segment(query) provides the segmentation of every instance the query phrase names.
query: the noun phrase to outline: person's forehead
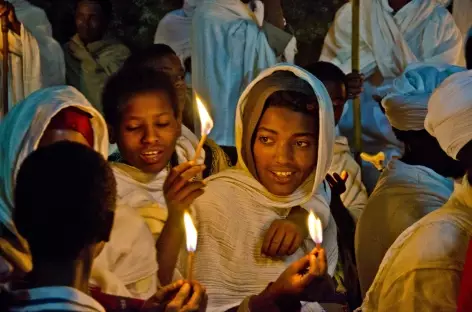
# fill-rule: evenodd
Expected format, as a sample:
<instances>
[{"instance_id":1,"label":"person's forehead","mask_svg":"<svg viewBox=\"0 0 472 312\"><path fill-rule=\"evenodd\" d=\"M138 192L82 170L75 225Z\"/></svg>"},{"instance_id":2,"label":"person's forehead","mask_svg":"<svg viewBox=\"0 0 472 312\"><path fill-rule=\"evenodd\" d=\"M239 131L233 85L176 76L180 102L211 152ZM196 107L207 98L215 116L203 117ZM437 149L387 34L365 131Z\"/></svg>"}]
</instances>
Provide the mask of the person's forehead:
<instances>
[{"instance_id":1,"label":"person's forehead","mask_svg":"<svg viewBox=\"0 0 472 312\"><path fill-rule=\"evenodd\" d=\"M284 134L289 135L297 133L314 133L316 128L314 124L314 118L306 114L301 112L297 112L285 107L269 107L265 112L261 119L259 124L259 128L263 128Z\"/></svg>"}]
</instances>

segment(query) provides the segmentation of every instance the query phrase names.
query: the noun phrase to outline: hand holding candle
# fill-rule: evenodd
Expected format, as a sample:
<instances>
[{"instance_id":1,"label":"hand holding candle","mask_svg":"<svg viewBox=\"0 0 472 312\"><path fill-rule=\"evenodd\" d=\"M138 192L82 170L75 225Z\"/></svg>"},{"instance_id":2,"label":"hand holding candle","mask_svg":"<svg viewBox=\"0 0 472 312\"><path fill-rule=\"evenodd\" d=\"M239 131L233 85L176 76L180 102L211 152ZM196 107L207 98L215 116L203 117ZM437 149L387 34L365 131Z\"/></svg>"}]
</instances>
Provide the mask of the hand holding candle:
<instances>
[{"instance_id":1,"label":"hand holding candle","mask_svg":"<svg viewBox=\"0 0 472 312\"><path fill-rule=\"evenodd\" d=\"M198 95L196 95L196 101L200 118L201 128L201 138L195 152L195 155L193 160L196 162L200 154L206 139L208 135L211 131L214 125L212 120L207 110L206 110L205 106Z\"/></svg>"},{"instance_id":2,"label":"hand holding candle","mask_svg":"<svg viewBox=\"0 0 472 312\"><path fill-rule=\"evenodd\" d=\"M197 231L194 225L191 217L189 213L185 211L184 216L184 221L186 236L186 245L188 253L187 266L187 280L190 281L192 280L193 262L194 253L195 253L197 245L197 238L198 236Z\"/></svg>"}]
</instances>

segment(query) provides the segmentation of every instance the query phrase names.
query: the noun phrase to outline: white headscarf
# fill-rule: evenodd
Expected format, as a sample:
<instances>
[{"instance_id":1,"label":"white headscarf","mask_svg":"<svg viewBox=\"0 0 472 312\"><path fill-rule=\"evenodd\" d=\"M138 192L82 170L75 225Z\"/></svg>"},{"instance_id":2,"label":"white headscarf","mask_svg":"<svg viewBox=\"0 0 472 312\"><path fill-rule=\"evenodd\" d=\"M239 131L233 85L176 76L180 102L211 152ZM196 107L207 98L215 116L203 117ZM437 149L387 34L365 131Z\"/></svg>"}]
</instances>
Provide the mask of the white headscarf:
<instances>
[{"instance_id":1,"label":"white headscarf","mask_svg":"<svg viewBox=\"0 0 472 312\"><path fill-rule=\"evenodd\" d=\"M73 87L65 86L59 86L38 90L14 107L0 123L0 221L4 229L8 230L12 234L19 237L12 219L12 213L14 204L13 193L17 174L21 165L27 156L36 150L43 134L52 118L63 109L67 107L76 107L92 116L91 123L94 131L94 149L100 153L106 158L108 157L108 135L106 123L100 113L94 109L82 94ZM31 265L18 263L19 267L26 270L31 269Z\"/></svg>"},{"instance_id":2,"label":"white headscarf","mask_svg":"<svg viewBox=\"0 0 472 312\"><path fill-rule=\"evenodd\" d=\"M197 229L199 233L199 238L194 267L195 278L206 285L209 296L209 304L208 311L222 311L238 305L247 296L260 292L283 272L288 265L310 251L313 246L311 239L307 239L303 245L291 256L276 260L261 256L261 247L264 234L273 221L286 217L292 208L298 206L312 210L320 217L324 228L324 237L323 246L326 250L328 261L328 273L333 274L338 258L336 226L328 205L323 196L314 196L315 192L320 188L331 164L334 141L334 120L331 100L324 86L320 81L304 70L292 65L281 64L265 70L249 85L240 97L236 114L236 144L238 151L239 161L236 169L229 169L208 178L205 193L194 202ZM243 156L243 121L244 113L251 96L250 92L257 83L275 72L287 71L304 80L311 86L319 104L319 133L317 166L314 173L290 196L277 196L269 192L250 172ZM260 115L259 106L248 108L256 110Z\"/></svg>"},{"instance_id":3,"label":"white headscarf","mask_svg":"<svg viewBox=\"0 0 472 312\"><path fill-rule=\"evenodd\" d=\"M392 92L382 100L382 106L384 107L386 116L393 128L404 131L414 130L416 131L424 129L424 122L428 109L428 100L433 92L445 79L454 74L466 70L461 67L450 65L441 65L423 64L421 63L408 66L402 75L393 81Z\"/></svg>"},{"instance_id":4,"label":"white headscarf","mask_svg":"<svg viewBox=\"0 0 472 312\"><path fill-rule=\"evenodd\" d=\"M442 85L435 90L428 104L428 113L425 122L425 127L428 132L437 139L444 151L451 157L456 159L458 153L468 142L472 140L472 70L458 73L446 79Z\"/></svg>"}]
</instances>

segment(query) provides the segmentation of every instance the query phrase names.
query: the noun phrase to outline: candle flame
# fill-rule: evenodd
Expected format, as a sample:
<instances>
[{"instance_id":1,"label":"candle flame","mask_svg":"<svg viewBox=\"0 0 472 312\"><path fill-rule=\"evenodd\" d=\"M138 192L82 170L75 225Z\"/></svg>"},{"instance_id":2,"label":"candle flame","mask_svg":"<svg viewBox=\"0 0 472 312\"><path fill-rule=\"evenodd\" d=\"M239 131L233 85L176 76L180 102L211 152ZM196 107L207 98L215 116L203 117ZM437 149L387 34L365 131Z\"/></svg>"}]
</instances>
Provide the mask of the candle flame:
<instances>
[{"instance_id":1,"label":"candle flame","mask_svg":"<svg viewBox=\"0 0 472 312\"><path fill-rule=\"evenodd\" d=\"M204 136L208 135L212 129L214 124L205 106L202 101L198 95L196 95L196 101L200 118L201 128L201 135Z\"/></svg>"},{"instance_id":2,"label":"candle flame","mask_svg":"<svg viewBox=\"0 0 472 312\"><path fill-rule=\"evenodd\" d=\"M317 244L321 244L323 240L323 230L321 220L312 212L314 211L310 211L310 212L308 220L308 226L310 235L313 241Z\"/></svg>"},{"instance_id":3,"label":"candle flame","mask_svg":"<svg viewBox=\"0 0 472 312\"><path fill-rule=\"evenodd\" d=\"M197 231L194 225L191 217L189 213L185 211L184 216L184 222L186 234L186 239L187 251L190 252L194 252L196 251L197 243Z\"/></svg>"}]
</instances>

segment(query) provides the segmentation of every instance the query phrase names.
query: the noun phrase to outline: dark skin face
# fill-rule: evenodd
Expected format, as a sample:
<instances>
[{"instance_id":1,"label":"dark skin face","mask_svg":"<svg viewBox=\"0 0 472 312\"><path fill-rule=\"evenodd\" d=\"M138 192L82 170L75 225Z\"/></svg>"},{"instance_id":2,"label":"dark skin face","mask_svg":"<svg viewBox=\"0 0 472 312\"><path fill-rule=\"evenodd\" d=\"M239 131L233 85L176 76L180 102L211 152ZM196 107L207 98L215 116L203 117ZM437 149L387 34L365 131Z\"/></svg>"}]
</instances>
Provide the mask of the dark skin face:
<instances>
[{"instance_id":1,"label":"dark skin face","mask_svg":"<svg viewBox=\"0 0 472 312\"><path fill-rule=\"evenodd\" d=\"M335 125L338 124L342 116L345 104L347 100L347 93L346 89L345 84L340 82L325 81L323 82L329 94L333 104L334 113L335 121Z\"/></svg>"},{"instance_id":2,"label":"dark skin face","mask_svg":"<svg viewBox=\"0 0 472 312\"><path fill-rule=\"evenodd\" d=\"M111 131L116 140L118 147L123 158L128 164L137 168L144 172L157 174L166 167L170 160L175 149L176 142L181 133L181 118L175 115L170 98L164 91L138 94L131 99L124 108L121 114L121 119L118 128Z\"/></svg>"},{"instance_id":3,"label":"dark skin face","mask_svg":"<svg viewBox=\"0 0 472 312\"><path fill-rule=\"evenodd\" d=\"M262 116L257 129L253 150L254 159L259 180L260 183L265 186L268 191L275 195L282 196L286 196L292 194L308 177L316 168L318 147L317 142L318 136L316 132L315 120L311 117L299 112L295 112L287 108L279 107L269 107Z\"/></svg>"},{"instance_id":4,"label":"dark skin face","mask_svg":"<svg viewBox=\"0 0 472 312\"><path fill-rule=\"evenodd\" d=\"M75 21L78 35L81 40L86 44L101 40L106 32L108 25L108 21L100 5L96 2L92 0L83 0L78 3L75 16Z\"/></svg>"}]
</instances>

